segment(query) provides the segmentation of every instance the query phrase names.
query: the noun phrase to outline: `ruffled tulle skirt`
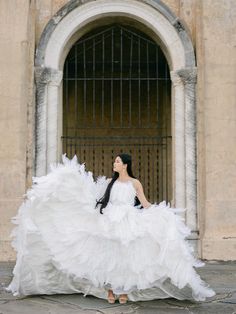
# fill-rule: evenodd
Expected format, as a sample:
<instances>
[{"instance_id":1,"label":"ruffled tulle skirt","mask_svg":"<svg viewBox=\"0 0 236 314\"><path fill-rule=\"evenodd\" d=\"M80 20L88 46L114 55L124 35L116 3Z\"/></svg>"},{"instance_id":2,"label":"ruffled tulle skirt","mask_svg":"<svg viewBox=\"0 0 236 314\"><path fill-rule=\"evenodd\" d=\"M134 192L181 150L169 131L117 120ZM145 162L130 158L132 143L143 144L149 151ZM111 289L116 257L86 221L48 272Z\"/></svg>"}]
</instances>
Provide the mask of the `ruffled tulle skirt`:
<instances>
[{"instance_id":1,"label":"ruffled tulle skirt","mask_svg":"<svg viewBox=\"0 0 236 314\"><path fill-rule=\"evenodd\" d=\"M107 289L113 289L115 294L127 293L130 300L147 300L171 297L179 299L192 299L200 301L212 296L216 293L204 282L196 272L195 268L205 265L194 257L192 248L186 240L191 232L184 223L183 218L164 202L152 204L148 209L140 209L128 204L115 205L109 202L102 215L95 209L96 199L103 194L107 184L105 177L100 177L95 183L90 172L86 172L83 165L78 164L76 160L70 161L64 157L64 165L54 166L48 175L40 178L35 178L33 186L27 193L27 198L20 207L17 216L12 220L17 225L12 233L13 239L12 245L18 253L12 281L7 289L16 295L67 293L76 293L91 294L100 298L107 298Z\"/></svg>"}]
</instances>

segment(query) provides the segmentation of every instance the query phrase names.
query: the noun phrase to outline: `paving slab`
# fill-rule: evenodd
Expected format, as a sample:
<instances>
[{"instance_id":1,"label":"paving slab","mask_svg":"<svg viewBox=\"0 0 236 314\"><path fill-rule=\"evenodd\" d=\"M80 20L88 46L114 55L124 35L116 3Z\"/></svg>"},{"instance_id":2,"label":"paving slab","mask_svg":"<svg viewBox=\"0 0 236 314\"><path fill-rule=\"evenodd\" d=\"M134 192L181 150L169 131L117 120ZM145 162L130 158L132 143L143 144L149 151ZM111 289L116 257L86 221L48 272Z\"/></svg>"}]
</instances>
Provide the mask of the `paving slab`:
<instances>
[{"instance_id":1,"label":"paving slab","mask_svg":"<svg viewBox=\"0 0 236 314\"><path fill-rule=\"evenodd\" d=\"M81 294L40 295L23 297L24 298L15 297L10 293L5 291L6 286L10 283L12 276L12 271L15 263L10 262L0 262L0 314L92 314L182 314L236 314L236 261L225 262L221 261L207 261L205 267L196 270L205 281L216 291L216 296L203 302L180 301L172 298L138 302L129 302L124 305L119 304L117 300L115 304L110 304L105 300L88 295L85 297Z\"/></svg>"}]
</instances>

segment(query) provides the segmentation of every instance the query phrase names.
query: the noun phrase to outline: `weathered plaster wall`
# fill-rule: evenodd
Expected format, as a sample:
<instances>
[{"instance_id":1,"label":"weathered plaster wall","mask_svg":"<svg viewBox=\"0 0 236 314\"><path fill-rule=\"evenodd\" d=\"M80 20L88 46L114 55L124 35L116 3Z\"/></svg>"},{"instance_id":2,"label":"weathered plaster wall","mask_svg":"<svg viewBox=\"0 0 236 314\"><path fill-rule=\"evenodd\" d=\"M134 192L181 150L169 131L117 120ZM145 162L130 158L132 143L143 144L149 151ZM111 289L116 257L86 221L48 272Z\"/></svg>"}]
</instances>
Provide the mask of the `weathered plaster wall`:
<instances>
[{"instance_id":1,"label":"weathered plaster wall","mask_svg":"<svg viewBox=\"0 0 236 314\"><path fill-rule=\"evenodd\" d=\"M16 214L17 208L22 201L22 197L25 192L28 178L32 175L31 169L32 165L32 106L32 75L33 71L34 29L34 23L32 23L34 16L33 5L28 1L24 1L24 5L19 1L11 0L13 1L0 1L0 109L0 132L1 136L0 145L0 260L12 259L16 256L9 244L9 234L13 226L9 219Z\"/></svg>"},{"instance_id":2,"label":"weathered plaster wall","mask_svg":"<svg viewBox=\"0 0 236 314\"><path fill-rule=\"evenodd\" d=\"M209 0L205 1L199 1L197 25L198 29L197 46L198 76L198 121L199 149L198 153L199 179L199 197L200 219L202 235L202 256L207 259L236 259L236 136L236 41L236 4L234 0Z\"/></svg>"},{"instance_id":3,"label":"weathered plaster wall","mask_svg":"<svg viewBox=\"0 0 236 314\"><path fill-rule=\"evenodd\" d=\"M198 197L198 209L200 232L200 256L207 259L236 259L236 143L235 139L236 127L236 2L232 0L162 0L175 14L181 18L187 27L196 50L198 71L197 100L197 129ZM15 254L10 247L9 234L12 228L10 218L15 215L27 187L31 182L33 162L34 106L33 71L34 47L38 42L44 27L49 20L58 9L68 2L67 0L37 0L31 1L9 0L2 0L0 4L0 103L1 110L0 119L1 140L0 145L0 256L1 260L15 259Z\"/></svg>"}]
</instances>

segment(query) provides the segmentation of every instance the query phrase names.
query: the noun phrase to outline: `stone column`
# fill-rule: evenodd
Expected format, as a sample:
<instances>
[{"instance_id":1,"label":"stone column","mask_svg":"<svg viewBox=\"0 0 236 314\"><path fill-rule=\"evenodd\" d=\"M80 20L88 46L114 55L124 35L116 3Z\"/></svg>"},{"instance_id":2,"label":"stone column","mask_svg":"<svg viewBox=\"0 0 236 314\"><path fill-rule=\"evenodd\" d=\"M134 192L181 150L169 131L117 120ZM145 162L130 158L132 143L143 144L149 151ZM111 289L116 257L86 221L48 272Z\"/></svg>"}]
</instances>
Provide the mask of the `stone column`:
<instances>
[{"instance_id":1,"label":"stone column","mask_svg":"<svg viewBox=\"0 0 236 314\"><path fill-rule=\"evenodd\" d=\"M186 216L186 223L191 229L194 237L196 237L198 232L197 219L197 178L196 145L196 91L195 93L197 74L197 68L187 68L176 71L182 80L184 85L185 99L185 159L186 193L186 205L187 209Z\"/></svg>"},{"instance_id":2,"label":"stone column","mask_svg":"<svg viewBox=\"0 0 236 314\"><path fill-rule=\"evenodd\" d=\"M58 129L59 117L58 113L59 109L59 89L61 82L63 74L63 72L61 71L58 71L54 72L48 85L48 97L47 112L48 120L47 118L48 123L47 130L47 171L48 173L49 169L50 164L57 161L58 153Z\"/></svg>"},{"instance_id":3,"label":"stone column","mask_svg":"<svg viewBox=\"0 0 236 314\"><path fill-rule=\"evenodd\" d=\"M63 72L50 68L36 67L35 70L36 92L36 133L35 140L36 138L35 153L35 175L38 176L45 175L48 170L49 163L57 161L57 137L58 135L57 130L58 116L57 112L58 108L58 90L62 77Z\"/></svg>"},{"instance_id":4,"label":"stone column","mask_svg":"<svg viewBox=\"0 0 236 314\"><path fill-rule=\"evenodd\" d=\"M175 207L185 208L185 146L185 140L184 142L185 132L184 123L185 119L184 102L185 104L184 89L184 85L181 78L176 71L171 71L172 89L172 100L173 120L173 143L174 147L173 151L174 168L173 183L173 187L175 203Z\"/></svg>"}]
</instances>

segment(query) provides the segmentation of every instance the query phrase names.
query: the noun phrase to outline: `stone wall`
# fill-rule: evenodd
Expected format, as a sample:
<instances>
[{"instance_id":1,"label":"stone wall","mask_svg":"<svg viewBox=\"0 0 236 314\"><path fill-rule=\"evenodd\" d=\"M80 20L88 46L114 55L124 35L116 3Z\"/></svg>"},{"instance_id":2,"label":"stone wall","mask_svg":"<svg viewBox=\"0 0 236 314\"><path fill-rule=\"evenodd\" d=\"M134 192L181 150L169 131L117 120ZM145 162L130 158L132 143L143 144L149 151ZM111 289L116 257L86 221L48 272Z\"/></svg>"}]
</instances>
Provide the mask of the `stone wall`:
<instances>
[{"instance_id":1,"label":"stone wall","mask_svg":"<svg viewBox=\"0 0 236 314\"><path fill-rule=\"evenodd\" d=\"M198 67L198 109L197 113L198 127L198 190L200 225L201 235L203 239L201 247L201 256L207 259L236 259L236 140L235 136L236 132L236 22L236 2L232 0L208 0L206 1L198 1L197 32L197 42L196 40Z\"/></svg>"},{"instance_id":2,"label":"stone wall","mask_svg":"<svg viewBox=\"0 0 236 314\"><path fill-rule=\"evenodd\" d=\"M9 235L13 225L11 224L10 218L16 214L17 208L22 201L22 197L26 190L26 186L31 183L27 181L32 175L32 160L33 108L32 96L33 90L33 86L32 82L33 76L34 29L34 9L32 4L28 1L17 1L13 0L9 1L0 1L0 106L1 110L0 117L1 121L0 126L1 141L0 142L0 260L15 259L15 252L11 249L9 241Z\"/></svg>"},{"instance_id":3,"label":"stone wall","mask_svg":"<svg viewBox=\"0 0 236 314\"><path fill-rule=\"evenodd\" d=\"M236 217L235 213L236 201L236 147L235 143L236 125L236 52L236 2L232 0L162 0L178 16L182 19L188 30L196 50L198 73L197 96L197 131L198 199L198 215L201 239L199 249L200 256L207 259L220 259L225 260L236 259ZM0 169L1 173L0 190L0 260L15 260L15 254L10 247L9 234L12 228L10 218L16 214L18 206L22 201L22 196L31 183L32 170L34 163L34 94L33 73L34 49L37 44L45 26L52 16L68 1L64 0L10 0L2 0L0 4L0 100L1 114Z\"/></svg>"}]
</instances>

